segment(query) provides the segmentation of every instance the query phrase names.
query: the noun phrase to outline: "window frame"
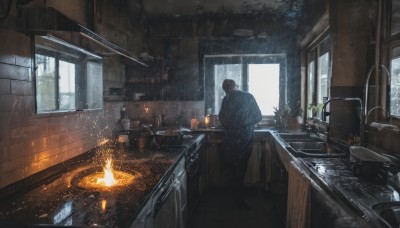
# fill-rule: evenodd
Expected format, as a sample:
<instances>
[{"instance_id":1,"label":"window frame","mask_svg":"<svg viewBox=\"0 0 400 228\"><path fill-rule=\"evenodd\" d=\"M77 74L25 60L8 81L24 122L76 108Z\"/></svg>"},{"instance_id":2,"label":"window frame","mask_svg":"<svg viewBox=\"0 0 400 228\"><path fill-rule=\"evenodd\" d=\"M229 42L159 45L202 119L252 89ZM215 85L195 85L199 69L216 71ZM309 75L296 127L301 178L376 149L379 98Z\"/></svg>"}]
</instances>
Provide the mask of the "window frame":
<instances>
[{"instance_id":1,"label":"window frame","mask_svg":"<svg viewBox=\"0 0 400 228\"><path fill-rule=\"evenodd\" d=\"M102 65L102 57L55 37L49 35L47 36L32 36L33 50L33 64L35 67L34 75L35 95L35 111L38 115L43 114L60 113L96 110L103 110L104 106L103 95L103 87L99 93L99 97L101 94L101 102L100 107L88 107L89 99L86 94L90 85L88 85L87 79L89 75L87 73L87 67L88 63L94 63ZM36 58L37 54L51 57L55 59L55 78L54 82L55 86L55 110L38 110L38 91L37 78L38 76ZM59 66L59 61L63 61L74 64L75 68L75 107L72 109L60 109L60 102ZM100 80L103 81L103 70L101 70Z\"/></svg>"},{"instance_id":2,"label":"window frame","mask_svg":"<svg viewBox=\"0 0 400 228\"><path fill-rule=\"evenodd\" d=\"M215 100L214 101L215 94L214 89L216 85L214 81L214 65L223 64L242 64L242 83L241 81L243 91L248 91L248 64L269 64L280 63L280 72L279 85L280 89L279 94L279 109L284 107L287 102L287 58L286 54L282 53L277 53L275 54L235 54L213 55L204 55L204 68L205 76L204 74L205 82L205 109L212 107L213 111L213 114L218 115L218 113L215 113L215 106L214 108ZM263 115L263 120L269 119L273 119L275 115Z\"/></svg>"},{"instance_id":3,"label":"window frame","mask_svg":"<svg viewBox=\"0 0 400 228\"><path fill-rule=\"evenodd\" d=\"M390 72L392 71L391 66L391 62L393 55L393 49L400 46L400 31L395 34L391 34L392 24L392 1L384 1L383 13L384 17L382 28L383 33L382 35L383 39L382 41L381 62L383 66L388 66L387 68ZM400 115L392 115L391 112L392 107L391 106L391 90L388 91L386 87L381 92L381 102L384 102L386 105L386 110L387 116L380 115L383 119L387 119L387 117L391 120L393 120L399 124L400 124ZM382 76L382 83L387 83L387 78ZM392 81L392 75L390 75L390 81Z\"/></svg>"},{"instance_id":4,"label":"window frame","mask_svg":"<svg viewBox=\"0 0 400 228\"><path fill-rule=\"evenodd\" d=\"M308 109L309 105L317 105L324 102L324 98L323 96L321 103L318 99L318 95L320 91L318 90L319 86L319 75L320 65L319 58L328 52L328 58L327 83L326 88L327 98L331 97L330 96L330 92L332 73L332 59L331 44L331 40L328 29L322 33L307 46L306 51L306 70L305 81L306 85L305 94L305 100L307 112L305 112L306 118L315 118L320 119L319 115L314 116L315 113L313 113ZM309 66L312 59L314 63L313 68L313 76L312 85L310 85L310 68ZM312 97L310 100L309 93L311 87L313 91L311 95ZM329 122L329 118L325 121ZM311 100L311 103L308 102Z\"/></svg>"}]
</instances>

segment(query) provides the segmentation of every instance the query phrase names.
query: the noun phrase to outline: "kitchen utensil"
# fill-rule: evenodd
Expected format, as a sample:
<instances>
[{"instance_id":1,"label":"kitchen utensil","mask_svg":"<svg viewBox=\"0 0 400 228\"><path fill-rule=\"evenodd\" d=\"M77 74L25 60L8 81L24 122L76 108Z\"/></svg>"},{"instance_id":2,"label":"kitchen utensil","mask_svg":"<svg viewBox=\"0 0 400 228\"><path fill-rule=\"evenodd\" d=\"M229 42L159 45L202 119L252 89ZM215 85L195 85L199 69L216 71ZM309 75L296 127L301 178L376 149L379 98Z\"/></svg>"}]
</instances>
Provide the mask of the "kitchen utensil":
<instances>
[{"instance_id":1,"label":"kitchen utensil","mask_svg":"<svg viewBox=\"0 0 400 228\"><path fill-rule=\"evenodd\" d=\"M121 123L124 130L129 130L130 128L130 119L121 119Z\"/></svg>"},{"instance_id":2,"label":"kitchen utensil","mask_svg":"<svg viewBox=\"0 0 400 228\"><path fill-rule=\"evenodd\" d=\"M175 130L167 130L163 131L157 131L154 136L152 144L157 147L163 146L178 145L182 145L183 141L183 136L182 132Z\"/></svg>"}]
</instances>

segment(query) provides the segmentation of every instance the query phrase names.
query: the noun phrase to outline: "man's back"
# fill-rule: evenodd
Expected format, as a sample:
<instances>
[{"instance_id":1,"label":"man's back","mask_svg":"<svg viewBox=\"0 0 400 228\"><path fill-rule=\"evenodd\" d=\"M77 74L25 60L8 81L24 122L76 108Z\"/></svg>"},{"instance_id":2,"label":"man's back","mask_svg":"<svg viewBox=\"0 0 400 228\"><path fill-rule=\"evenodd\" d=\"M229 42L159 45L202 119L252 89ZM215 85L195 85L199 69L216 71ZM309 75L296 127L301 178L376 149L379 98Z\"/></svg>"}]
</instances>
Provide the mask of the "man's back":
<instances>
[{"instance_id":1,"label":"man's back","mask_svg":"<svg viewBox=\"0 0 400 228\"><path fill-rule=\"evenodd\" d=\"M254 97L249 93L237 90L224 97L219 115L219 119L221 123L225 129L236 129L240 130L241 128L248 127L252 126L261 121L262 117L261 112L256 102Z\"/></svg>"}]
</instances>

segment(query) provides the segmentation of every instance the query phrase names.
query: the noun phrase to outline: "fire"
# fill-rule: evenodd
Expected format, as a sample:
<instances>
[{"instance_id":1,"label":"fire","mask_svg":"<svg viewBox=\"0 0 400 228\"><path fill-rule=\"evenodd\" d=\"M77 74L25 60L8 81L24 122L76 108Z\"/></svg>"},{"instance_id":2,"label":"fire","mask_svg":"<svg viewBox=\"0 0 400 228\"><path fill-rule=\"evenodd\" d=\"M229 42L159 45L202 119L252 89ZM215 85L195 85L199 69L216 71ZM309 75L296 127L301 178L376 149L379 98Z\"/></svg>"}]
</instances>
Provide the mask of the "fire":
<instances>
[{"instance_id":1,"label":"fire","mask_svg":"<svg viewBox=\"0 0 400 228\"><path fill-rule=\"evenodd\" d=\"M116 183L116 179L114 177L112 166L112 160L110 157L108 160L107 158L106 164L103 168L104 174L104 178L99 178L97 179L97 183L104 183L104 185L109 187L110 186L114 185Z\"/></svg>"}]
</instances>

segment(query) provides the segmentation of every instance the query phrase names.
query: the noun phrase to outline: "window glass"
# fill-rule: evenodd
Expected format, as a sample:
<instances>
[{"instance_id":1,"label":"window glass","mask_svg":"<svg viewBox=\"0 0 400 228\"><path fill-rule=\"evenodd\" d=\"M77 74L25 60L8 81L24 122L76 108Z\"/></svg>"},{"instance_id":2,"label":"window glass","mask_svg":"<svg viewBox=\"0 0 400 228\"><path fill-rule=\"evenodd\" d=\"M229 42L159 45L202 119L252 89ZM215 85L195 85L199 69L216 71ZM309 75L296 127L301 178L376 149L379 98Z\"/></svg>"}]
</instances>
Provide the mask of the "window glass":
<instances>
[{"instance_id":1,"label":"window glass","mask_svg":"<svg viewBox=\"0 0 400 228\"><path fill-rule=\"evenodd\" d=\"M314 61L310 61L308 65L308 73L307 90L307 106L313 104L314 101L313 100L314 89L315 73L314 74L315 66ZM310 110L307 111L307 116L311 117L312 115L312 111Z\"/></svg>"},{"instance_id":2,"label":"window glass","mask_svg":"<svg viewBox=\"0 0 400 228\"><path fill-rule=\"evenodd\" d=\"M248 79L249 88L249 92L254 96L261 111L262 115L274 115L274 107L279 107L279 78L280 64L248 64L248 73L249 81Z\"/></svg>"},{"instance_id":3,"label":"window glass","mask_svg":"<svg viewBox=\"0 0 400 228\"><path fill-rule=\"evenodd\" d=\"M307 78L307 106L308 108L307 113L307 117L314 117L319 118L320 116L318 112L320 105L324 102L324 98L328 98L330 95L330 71L331 67L330 54L330 40L328 36L324 36L321 40L317 40L310 47L307 54L308 61ZM311 104L314 108L309 108ZM326 120L329 122L329 119Z\"/></svg>"},{"instance_id":4,"label":"window glass","mask_svg":"<svg viewBox=\"0 0 400 228\"><path fill-rule=\"evenodd\" d=\"M75 64L60 60L59 63L59 91L60 109L63 110L68 110L75 109Z\"/></svg>"},{"instance_id":5,"label":"window glass","mask_svg":"<svg viewBox=\"0 0 400 228\"><path fill-rule=\"evenodd\" d=\"M225 95L222 86L223 81L228 78L235 80L238 89L249 92L254 96L261 111L264 119L269 119L274 116L274 107L279 109L286 104L286 56L283 54L261 54L257 55L231 55L205 56L205 108L212 108L212 113L217 115L219 113L222 101Z\"/></svg>"},{"instance_id":6,"label":"window glass","mask_svg":"<svg viewBox=\"0 0 400 228\"><path fill-rule=\"evenodd\" d=\"M55 58L47 56L36 54L37 74L36 80L36 84L37 88L36 89L37 92L36 97L37 105L37 109L41 111L50 111L56 109L56 95L55 97L56 92L55 71L56 70L55 63Z\"/></svg>"},{"instance_id":7,"label":"window glass","mask_svg":"<svg viewBox=\"0 0 400 228\"><path fill-rule=\"evenodd\" d=\"M318 89L317 103L323 103L323 97L328 97L329 91L329 87L328 83L329 83L328 79L329 63L329 53L326 53L319 57L318 77Z\"/></svg>"},{"instance_id":8,"label":"window glass","mask_svg":"<svg viewBox=\"0 0 400 228\"><path fill-rule=\"evenodd\" d=\"M225 96L225 93L222 88L222 84L225 79L234 79L237 84L238 89L243 89L242 84L242 65L240 64L224 64L218 65L218 64L214 66L214 76L215 86L214 90L215 92L215 96L214 100L215 102L214 106L215 108L215 112L213 113L219 113L219 112L223 97Z\"/></svg>"},{"instance_id":9,"label":"window glass","mask_svg":"<svg viewBox=\"0 0 400 228\"><path fill-rule=\"evenodd\" d=\"M391 78L390 99L390 114L394 116L400 116L400 57L396 57L391 60ZM400 48L396 48L399 49L400 49Z\"/></svg>"},{"instance_id":10,"label":"window glass","mask_svg":"<svg viewBox=\"0 0 400 228\"><path fill-rule=\"evenodd\" d=\"M392 0L391 20L391 35L394 35L400 33L400 1L398 0Z\"/></svg>"},{"instance_id":11,"label":"window glass","mask_svg":"<svg viewBox=\"0 0 400 228\"><path fill-rule=\"evenodd\" d=\"M102 78L102 66L100 63L92 62L88 62L87 65L87 107L94 108L102 108L103 106L103 98L102 94L103 88L103 81L97 79Z\"/></svg>"}]
</instances>

